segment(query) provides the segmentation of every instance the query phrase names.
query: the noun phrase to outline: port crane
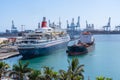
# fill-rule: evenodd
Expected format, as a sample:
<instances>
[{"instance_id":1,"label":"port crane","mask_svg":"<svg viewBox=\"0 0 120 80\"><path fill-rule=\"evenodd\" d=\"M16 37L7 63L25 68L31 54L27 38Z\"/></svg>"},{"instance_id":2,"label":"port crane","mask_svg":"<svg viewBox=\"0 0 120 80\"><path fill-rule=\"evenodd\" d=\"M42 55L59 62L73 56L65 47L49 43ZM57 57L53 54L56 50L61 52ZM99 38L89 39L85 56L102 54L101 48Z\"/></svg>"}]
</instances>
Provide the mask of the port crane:
<instances>
[{"instance_id":1,"label":"port crane","mask_svg":"<svg viewBox=\"0 0 120 80\"><path fill-rule=\"evenodd\" d=\"M103 26L104 30L106 31L110 31L111 27L111 17L109 17L107 25Z\"/></svg>"},{"instance_id":2,"label":"port crane","mask_svg":"<svg viewBox=\"0 0 120 80\"><path fill-rule=\"evenodd\" d=\"M120 25L116 26L115 25L115 29L118 31L120 31Z\"/></svg>"}]
</instances>

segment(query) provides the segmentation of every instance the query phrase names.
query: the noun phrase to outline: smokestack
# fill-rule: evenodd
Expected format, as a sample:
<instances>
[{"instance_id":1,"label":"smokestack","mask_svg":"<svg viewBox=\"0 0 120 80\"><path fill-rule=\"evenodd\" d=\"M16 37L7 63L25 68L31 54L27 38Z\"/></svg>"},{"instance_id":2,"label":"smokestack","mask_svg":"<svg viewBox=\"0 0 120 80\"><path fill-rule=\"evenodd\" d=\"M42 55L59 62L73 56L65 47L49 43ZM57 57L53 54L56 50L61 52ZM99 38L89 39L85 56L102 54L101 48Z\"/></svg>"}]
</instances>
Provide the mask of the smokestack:
<instances>
[{"instance_id":1,"label":"smokestack","mask_svg":"<svg viewBox=\"0 0 120 80\"><path fill-rule=\"evenodd\" d=\"M41 26L42 28L47 27L46 17L43 17L42 25Z\"/></svg>"}]
</instances>

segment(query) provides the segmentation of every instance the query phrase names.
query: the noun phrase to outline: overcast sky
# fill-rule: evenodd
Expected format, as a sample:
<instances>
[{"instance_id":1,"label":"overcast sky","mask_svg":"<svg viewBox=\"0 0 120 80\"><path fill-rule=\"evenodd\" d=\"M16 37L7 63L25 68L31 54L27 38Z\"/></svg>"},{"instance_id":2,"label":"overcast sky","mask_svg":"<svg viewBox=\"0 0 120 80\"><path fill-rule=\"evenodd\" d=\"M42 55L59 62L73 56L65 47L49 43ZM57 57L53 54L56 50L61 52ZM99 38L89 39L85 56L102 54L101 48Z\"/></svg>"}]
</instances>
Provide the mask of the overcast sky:
<instances>
[{"instance_id":1,"label":"overcast sky","mask_svg":"<svg viewBox=\"0 0 120 80\"><path fill-rule=\"evenodd\" d=\"M85 21L87 20L89 24L93 23L95 26L95 28L100 29L102 28L102 26L106 25L108 21L108 18L111 17L111 25L114 30L115 25L119 25L120 23L120 0L0 0L0 31L4 31L11 28L11 23L13 19L15 24L15 25L20 31L21 29L21 25L25 25L25 29L36 29L38 24L38 22L42 22L42 17L46 16L47 20L51 20L51 22L53 22L58 23L59 19L59 17L61 18L62 26L64 29L66 26L66 20L70 21L68 22L70 23L73 17L74 19L75 17L75 24L77 20L78 15L79 17L80 15L80 20L81 28L85 28Z\"/></svg>"}]
</instances>

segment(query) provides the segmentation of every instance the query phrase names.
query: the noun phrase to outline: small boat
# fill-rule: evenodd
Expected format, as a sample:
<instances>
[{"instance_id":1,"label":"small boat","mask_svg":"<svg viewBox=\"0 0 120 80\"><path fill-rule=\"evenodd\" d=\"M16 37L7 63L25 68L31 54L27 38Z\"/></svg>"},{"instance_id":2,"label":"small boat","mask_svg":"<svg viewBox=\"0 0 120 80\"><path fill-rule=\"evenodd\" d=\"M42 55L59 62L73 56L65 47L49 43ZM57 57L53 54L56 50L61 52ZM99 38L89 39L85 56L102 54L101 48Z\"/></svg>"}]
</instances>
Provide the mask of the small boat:
<instances>
[{"instance_id":1,"label":"small boat","mask_svg":"<svg viewBox=\"0 0 120 80\"><path fill-rule=\"evenodd\" d=\"M82 32L80 35L79 39L72 41L69 42L67 47L67 51L66 51L68 55L79 55L87 53L91 50L92 50L92 49L94 46L94 39L91 33L87 31L88 32Z\"/></svg>"}]
</instances>

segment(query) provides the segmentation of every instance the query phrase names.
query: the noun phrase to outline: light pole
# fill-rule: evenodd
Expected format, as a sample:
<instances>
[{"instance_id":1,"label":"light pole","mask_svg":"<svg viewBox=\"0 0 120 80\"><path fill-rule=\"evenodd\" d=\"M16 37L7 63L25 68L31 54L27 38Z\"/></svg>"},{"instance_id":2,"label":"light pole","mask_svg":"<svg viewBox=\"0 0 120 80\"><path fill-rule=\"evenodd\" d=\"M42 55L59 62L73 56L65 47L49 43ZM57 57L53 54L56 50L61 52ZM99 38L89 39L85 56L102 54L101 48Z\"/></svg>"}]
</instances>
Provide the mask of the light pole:
<instances>
[{"instance_id":1,"label":"light pole","mask_svg":"<svg viewBox=\"0 0 120 80\"><path fill-rule=\"evenodd\" d=\"M23 37L23 35L25 25L21 25L21 33Z\"/></svg>"}]
</instances>

